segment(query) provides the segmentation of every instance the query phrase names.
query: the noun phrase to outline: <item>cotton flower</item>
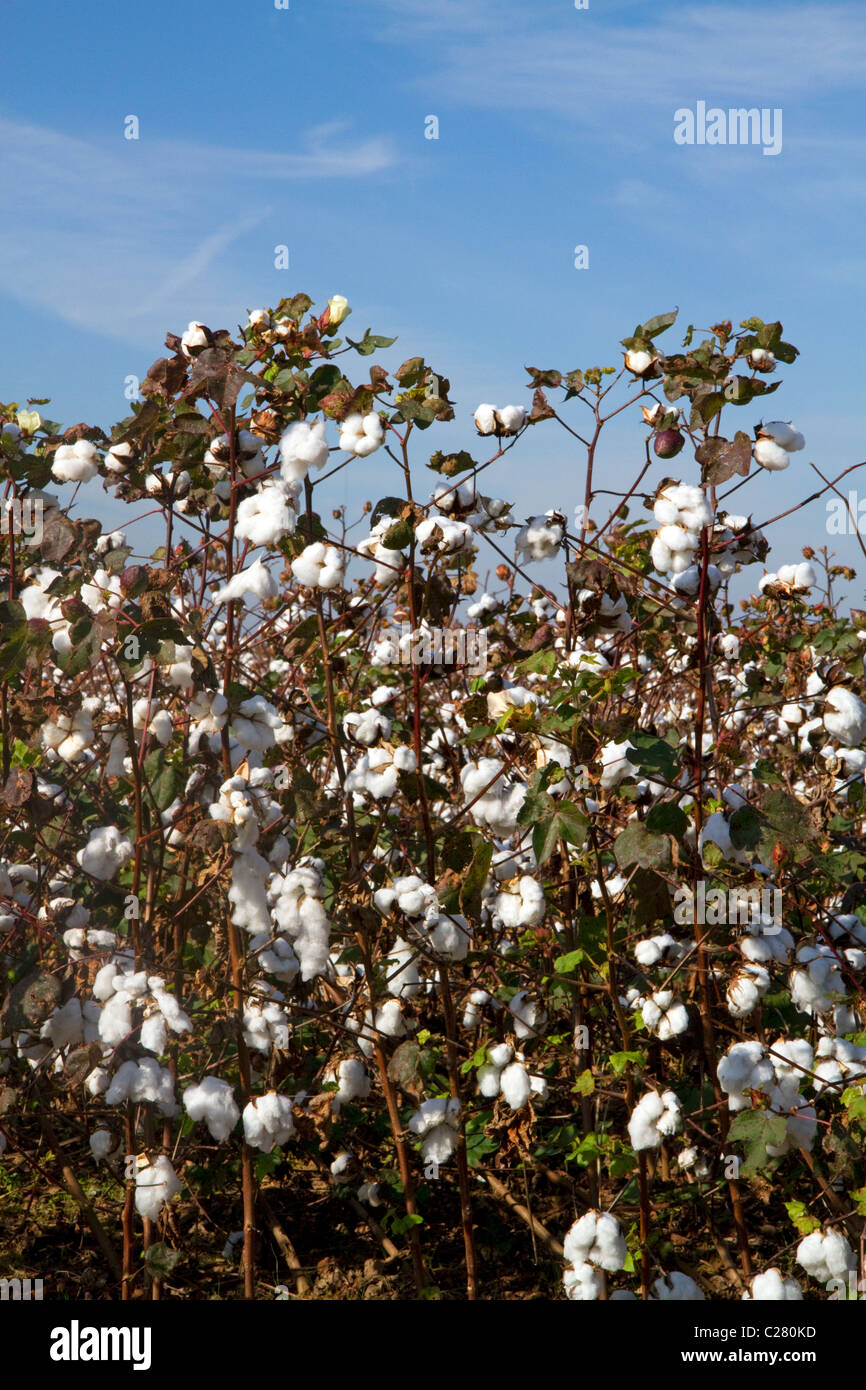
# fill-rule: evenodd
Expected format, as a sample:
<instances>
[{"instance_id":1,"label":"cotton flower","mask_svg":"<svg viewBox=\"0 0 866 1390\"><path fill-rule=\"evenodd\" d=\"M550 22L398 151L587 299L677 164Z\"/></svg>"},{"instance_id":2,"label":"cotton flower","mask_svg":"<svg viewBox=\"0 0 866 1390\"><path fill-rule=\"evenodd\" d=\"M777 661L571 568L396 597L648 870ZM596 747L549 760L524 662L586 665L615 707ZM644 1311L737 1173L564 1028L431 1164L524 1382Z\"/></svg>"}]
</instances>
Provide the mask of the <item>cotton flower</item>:
<instances>
[{"instance_id":1,"label":"cotton flower","mask_svg":"<svg viewBox=\"0 0 866 1390\"><path fill-rule=\"evenodd\" d=\"M342 423L340 438L340 448L359 457L366 457L380 447L384 440L384 429L380 416L374 412L363 416L359 413L350 414Z\"/></svg>"},{"instance_id":2,"label":"cotton flower","mask_svg":"<svg viewBox=\"0 0 866 1390\"><path fill-rule=\"evenodd\" d=\"M291 563L292 572L297 582L312 587L318 587L326 590L338 587L342 584L344 576L344 557L342 552L332 545L327 545L321 542L315 542L304 549Z\"/></svg>"},{"instance_id":3,"label":"cotton flower","mask_svg":"<svg viewBox=\"0 0 866 1390\"><path fill-rule=\"evenodd\" d=\"M328 460L328 446L324 421L316 421L310 424L304 421L297 421L290 425L282 435L279 447L281 459L281 476L287 483L305 479L311 467L322 468Z\"/></svg>"},{"instance_id":4,"label":"cotton flower","mask_svg":"<svg viewBox=\"0 0 866 1390\"><path fill-rule=\"evenodd\" d=\"M231 1084L212 1076L206 1076L201 1082L188 1088L183 1095L183 1103L187 1113L193 1121L204 1120L213 1138L220 1142L226 1141L240 1118L240 1112L234 1099Z\"/></svg>"},{"instance_id":5,"label":"cotton flower","mask_svg":"<svg viewBox=\"0 0 866 1390\"><path fill-rule=\"evenodd\" d=\"M329 317L328 324L332 327L337 327L342 323L351 311L349 307L348 301L343 295L335 295L330 298L328 302Z\"/></svg>"},{"instance_id":6,"label":"cotton flower","mask_svg":"<svg viewBox=\"0 0 866 1390\"><path fill-rule=\"evenodd\" d=\"M96 474L98 465L98 455L95 445L89 441L82 439L71 445L60 445L52 457L51 470L53 477L60 482L87 482Z\"/></svg>"},{"instance_id":7,"label":"cotton flower","mask_svg":"<svg viewBox=\"0 0 866 1390\"><path fill-rule=\"evenodd\" d=\"M139 1162L135 1177L135 1208L140 1215L153 1221L157 1220L165 1204L181 1191L182 1185L168 1157L159 1155L151 1161Z\"/></svg>"}]
</instances>

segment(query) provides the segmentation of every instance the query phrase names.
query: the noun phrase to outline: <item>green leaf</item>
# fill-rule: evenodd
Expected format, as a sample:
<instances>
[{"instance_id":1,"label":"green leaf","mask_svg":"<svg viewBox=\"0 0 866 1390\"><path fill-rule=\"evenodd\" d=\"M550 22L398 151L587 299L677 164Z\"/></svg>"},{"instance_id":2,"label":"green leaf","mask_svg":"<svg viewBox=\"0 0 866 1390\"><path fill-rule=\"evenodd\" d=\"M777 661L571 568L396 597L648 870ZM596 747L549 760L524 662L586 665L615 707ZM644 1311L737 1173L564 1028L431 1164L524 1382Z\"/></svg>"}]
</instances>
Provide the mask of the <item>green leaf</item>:
<instances>
[{"instance_id":1,"label":"green leaf","mask_svg":"<svg viewBox=\"0 0 866 1390\"><path fill-rule=\"evenodd\" d=\"M729 1129L729 1138L744 1144L747 1151L741 1170L742 1176L755 1177L770 1162L767 1152L767 1146L779 1147L783 1145L787 1135L786 1117L761 1109L750 1109L736 1115Z\"/></svg>"},{"instance_id":2,"label":"green leaf","mask_svg":"<svg viewBox=\"0 0 866 1390\"><path fill-rule=\"evenodd\" d=\"M482 892L488 876L493 855L493 845L483 840L478 845L459 894L461 909L466 918L476 919L480 916Z\"/></svg>"},{"instance_id":3,"label":"green leaf","mask_svg":"<svg viewBox=\"0 0 866 1390\"><path fill-rule=\"evenodd\" d=\"M677 309L651 317L639 330L640 335L651 340L663 332L675 323L678 313Z\"/></svg>"},{"instance_id":4,"label":"green leaf","mask_svg":"<svg viewBox=\"0 0 866 1390\"><path fill-rule=\"evenodd\" d=\"M679 806L673 802L664 802L656 805L649 811L645 823L648 830L654 833L674 835L677 839L682 839L688 829L689 823L688 818Z\"/></svg>"},{"instance_id":5,"label":"green leaf","mask_svg":"<svg viewBox=\"0 0 866 1390\"><path fill-rule=\"evenodd\" d=\"M729 820L729 828L732 846L737 849L755 849L759 843L763 819L758 811L750 806L742 806L735 811Z\"/></svg>"},{"instance_id":6,"label":"green leaf","mask_svg":"<svg viewBox=\"0 0 866 1390\"><path fill-rule=\"evenodd\" d=\"M821 1227L821 1222L809 1213L804 1203L797 1200L792 1200L785 1203L788 1215L797 1230L803 1237Z\"/></svg>"},{"instance_id":7,"label":"green leaf","mask_svg":"<svg viewBox=\"0 0 866 1390\"><path fill-rule=\"evenodd\" d=\"M356 341L347 337L346 341L362 356L370 355L377 349L390 347L397 341L396 337L386 337L379 335L373 335L368 328L361 341Z\"/></svg>"},{"instance_id":8,"label":"green leaf","mask_svg":"<svg viewBox=\"0 0 866 1390\"><path fill-rule=\"evenodd\" d=\"M554 960L554 969L559 974L570 974L582 963L585 958L585 952L579 948L558 957Z\"/></svg>"},{"instance_id":9,"label":"green leaf","mask_svg":"<svg viewBox=\"0 0 866 1390\"><path fill-rule=\"evenodd\" d=\"M646 1061L645 1054L637 1049L630 1051L618 1051L610 1054L609 1061L613 1073L617 1076L622 1075L629 1065L634 1065L641 1069L645 1067Z\"/></svg>"},{"instance_id":10,"label":"green leaf","mask_svg":"<svg viewBox=\"0 0 866 1390\"><path fill-rule=\"evenodd\" d=\"M648 831L645 824L635 821L630 823L615 841L614 850L617 862L624 870L635 864L644 869L671 867L672 859L670 841L667 835L654 834Z\"/></svg>"}]
</instances>

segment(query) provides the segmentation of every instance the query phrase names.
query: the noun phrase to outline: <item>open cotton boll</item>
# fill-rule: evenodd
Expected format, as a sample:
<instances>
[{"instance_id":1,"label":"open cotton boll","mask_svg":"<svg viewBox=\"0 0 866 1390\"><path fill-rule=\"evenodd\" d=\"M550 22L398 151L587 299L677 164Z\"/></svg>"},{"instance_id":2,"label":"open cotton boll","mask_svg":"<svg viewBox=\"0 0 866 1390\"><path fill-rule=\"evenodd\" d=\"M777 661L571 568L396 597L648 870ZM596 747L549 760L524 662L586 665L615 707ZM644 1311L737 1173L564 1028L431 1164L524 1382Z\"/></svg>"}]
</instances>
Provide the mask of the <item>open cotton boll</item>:
<instances>
[{"instance_id":1,"label":"open cotton boll","mask_svg":"<svg viewBox=\"0 0 866 1390\"><path fill-rule=\"evenodd\" d=\"M461 914L432 913L426 918L424 924L433 948L438 955L455 962L464 961L471 945L471 937L467 921Z\"/></svg>"},{"instance_id":2,"label":"open cotton boll","mask_svg":"<svg viewBox=\"0 0 866 1390\"><path fill-rule=\"evenodd\" d=\"M635 750L627 739L619 743L612 741L602 746L599 754L602 765L600 784L604 790L612 790L628 777L636 777L640 770L628 760L628 753Z\"/></svg>"},{"instance_id":3,"label":"open cotton boll","mask_svg":"<svg viewBox=\"0 0 866 1390\"><path fill-rule=\"evenodd\" d=\"M482 989L473 989L469 994L462 1017L462 1026L469 1031L473 1031L479 1026L481 1017L481 1010L490 1000L490 995Z\"/></svg>"},{"instance_id":4,"label":"open cotton boll","mask_svg":"<svg viewBox=\"0 0 866 1390\"><path fill-rule=\"evenodd\" d=\"M389 993L396 998L411 998L416 996L421 988L421 978L418 966L417 951L402 938L398 937L388 953L388 961L386 987Z\"/></svg>"},{"instance_id":5,"label":"open cotton boll","mask_svg":"<svg viewBox=\"0 0 866 1390\"><path fill-rule=\"evenodd\" d=\"M169 1070L161 1068L155 1058L147 1057L138 1062L130 1061L123 1063L115 1074L105 1094L105 1103L110 1105L121 1104L127 1101L146 1101L154 1103L161 1114L172 1118L179 1110L174 1094L174 1078Z\"/></svg>"},{"instance_id":6,"label":"open cotton boll","mask_svg":"<svg viewBox=\"0 0 866 1390\"><path fill-rule=\"evenodd\" d=\"M526 412L523 406L509 405L496 409L496 416L502 435L512 435L517 433L524 425L526 418Z\"/></svg>"},{"instance_id":7,"label":"open cotton boll","mask_svg":"<svg viewBox=\"0 0 866 1390\"><path fill-rule=\"evenodd\" d=\"M792 970L790 978L791 1002L802 1012L811 1014L824 1012L846 993L837 954L825 945L815 947L807 946L801 947L796 954L797 967Z\"/></svg>"},{"instance_id":8,"label":"open cotton boll","mask_svg":"<svg viewBox=\"0 0 866 1390\"><path fill-rule=\"evenodd\" d=\"M460 770L460 780L467 801L472 803L470 813L477 826L489 828L495 835L506 837L512 834L517 826L517 818L526 798L527 788L525 784L513 780L504 774L504 764L496 758L482 758L475 762L469 762Z\"/></svg>"},{"instance_id":9,"label":"open cotton boll","mask_svg":"<svg viewBox=\"0 0 866 1390\"><path fill-rule=\"evenodd\" d=\"M359 413L350 414L342 423L340 437L340 448L359 457L366 457L380 447L384 440L384 428L380 417L375 411L363 416Z\"/></svg>"},{"instance_id":10,"label":"open cotton boll","mask_svg":"<svg viewBox=\"0 0 866 1390\"><path fill-rule=\"evenodd\" d=\"M409 1130L422 1139L422 1155L425 1162L444 1163L453 1153L457 1143L460 1108L460 1101L454 1098L441 1098L425 1100L409 1121Z\"/></svg>"},{"instance_id":11,"label":"open cotton boll","mask_svg":"<svg viewBox=\"0 0 866 1390\"><path fill-rule=\"evenodd\" d=\"M291 562L292 573L298 583L312 587L318 587L327 590L341 586L344 576L344 557L342 552L332 545L327 545L322 542L315 542L305 548L303 552Z\"/></svg>"},{"instance_id":12,"label":"open cotton boll","mask_svg":"<svg viewBox=\"0 0 866 1390\"><path fill-rule=\"evenodd\" d=\"M771 440L776 444L788 452L795 452L803 449L805 445L805 439L801 432L795 429L790 422L777 421L762 424L758 427L757 434L762 438Z\"/></svg>"},{"instance_id":13,"label":"open cotton boll","mask_svg":"<svg viewBox=\"0 0 866 1390\"><path fill-rule=\"evenodd\" d=\"M285 729L282 718L274 706L262 696L254 696L241 703L231 725L234 736L245 750L266 751L276 745L279 736Z\"/></svg>"},{"instance_id":14,"label":"open cotton boll","mask_svg":"<svg viewBox=\"0 0 866 1390\"><path fill-rule=\"evenodd\" d=\"M852 748L862 743L866 735L866 706L854 692L842 686L835 686L826 695L826 704L830 708L824 712L823 723L828 732L846 747Z\"/></svg>"},{"instance_id":15,"label":"open cotton boll","mask_svg":"<svg viewBox=\"0 0 866 1390\"><path fill-rule=\"evenodd\" d=\"M746 1292L742 1297L756 1301L802 1301L803 1295L801 1286L797 1280L791 1277L784 1277L776 1266L756 1276L752 1279L750 1292Z\"/></svg>"},{"instance_id":16,"label":"open cotton boll","mask_svg":"<svg viewBox=\"0 0 866 1390\"><path fill-rule=\"evenodd\" d=\"M490 435L495 433L498 425L496 407L488 403L481 403L474 413L474 420L477 431L481 435Z\"/></svg>"},{"instance_id":17,"label":"open cotton boll","mask_svg":"<svg viewBox=\"0 0 866 1390\"><path fill-rule=\"evenodd\" d=\"M494 910L506 928L537 926L543 921L546 909L546 902L543 888L534 878L525 875L511 881L503 890L496 895Z\"/></svg>"},{"instance_id":18,"label":"open cotton boll","mask_svg":"<svg viewBox=\"0 0 866 1390\"><path fill-rule=\"evenodd\" d=\"M240 571L214 593L214 605L218 606L234 601L244 600L251 607L257 601L262 602L276 597L279 591L277 583L261 558L250 566Z\"/></svg>"},{"instance_id":19,"label":"open cotton boll","mask_svg":"<svg viewBox=\"0 0 866 1390\"><path fill-rule=\"evenodd\" d=\"M106 1159L115 1147L115 1141L110 1131L103 1129L98 1129L89 1136L89 1144L94 1161L98 1164Z\"/></svg>"},{"instance_id":20,"label":"open cotton boll","mask_svg":"<svg viewBox=\"0 0 866 1390\"><path fill-rule=\"evenodd\" d=\"M773 1082L774 1074L773 1062L765 1055L763 1045L757 1040L733 1044L718 1062L717 1075L720 1087L729 1099L729 1108L732 1112L751 1108L751 1098L743 1093L749 1090L765 1090Z\"/></svg>"},{"instance_id":21,"label":"open cotton boll","mask_svg":"<svg viewBox=\"0 0 866 1390\"><path fill-rule=\"evenodd\" d=\"M328 448L325 423L321 420L310 423L300 421L290 424L280 439L281 477L288 482L304 480L312 466L320 470L328 460Z\"/></svg>"},{"instance_id":22,"label":"open cotton boll","mask_svg":"<svg viewBox=\"0 0 866 1390\"><path fill-rule=\"evenodd\" d=\"M99 457L95 445L89 441L82 439L71 445L60 445L52 456L51 469L52 476L59 482L88 482L97 472Z\"/></svg>"},{"instance_id":23,"label":"open cotton boll","mask_svg":"<svg viewBox=\"0 0 866 1390\"><path fill-rule=\"evenodd\" d=\"M746 1017L755 1010L770 986L770 975L761 965L749 964L736 970L726 991L726 1003L728 1011L735 1018Z\"/></svg>"},{"instance_id":24,"label":"open cotton boll","mask_svg":"<svg viewBox=\"0 0 866 1390\"><path fill-rule=\"evenodd\" d=\"M652 1286L652 1294L654 1299L660 1301L705 1301L705 1294L691 1277L679 1271L674 1271L656 1278Z\"/></svg>"},{"instance_id":25,"label":"open cotton boll","mask_svg":"<svg viewBox=\"0 0 866 1390\"><path fill-rule=\"evenodd\" d=\"M556 555L562 543L565 532L564 518L558 513L551 510L543 516L536 516L519 531L516 542L518 550L525 559L539 561L551 558Z\"/></svg>"},{"instance_id":26,"label":"open cotton boll","mask_svg":"<svg viewBox=\"0 0 866 1390\"><path fill-rule=\"evenodd\" d=\"M375 709L371 708L359 713L348 712L343 718L343 728L350 739L364 746L371 746L381 739L386 740L390 738L392 726L390 719Z\"/></svg>"},{"instance_id":27,"label":"open cotton boll","mask_svg":"<svg viewBox=\"0 0 866 1390\"><path fill-rule=\"evenodd\" d=\"M602 1279L596 1270L588 1262L575 1266L566 1266L563 1275L563 1284L567 1298L571 1301L595 1301L600 1298L603 1286Z\"/></svg>"},{"instance_id":28,"label":"open cotton boll","mask_svg":"<svg viewBox=\"0 0 866 1390\"><path fill-rule=\"evenodd\" d=\"M75 763L81 760L91 749L95 736L91 717L88 711L83 708L71 714L59 712L53 720L46 721L42 726L40 732L41 741L44 748L55 753L64 762Z\"/></svg>"},{"instance_id":29,"label":"open cotton boll","mask_svg":"<svg viewBox=\"0 0 866 1390\"><path fill-rule=\"evenodd\" d=\"M686 1007L671 990L664 990L654 994L641 1005L642 1018L648 1029L663 1042L687 1031L689 1024L689 1019Z\"/></svg>"},{"instance_id":30,"label":"open cotton boll","mask_svg":"<svg viewBox=\"0 0 866 1390\"><path fill-rule=\"evenodd\" d=\"M500 1086L502 1094L508 1105L515 1111L522 1109L529 1099L532 1090L529 1076L524 1066L519 1062L515 1060L502 1071L500 1079Z\"/></svg>"},{"instance_id":31,"label":"open cotton boll","mask_svg":"<svg viewBox=\"0 0 866 1390\"><path fill-rule=\"evenodd\" d=\"M116 825L102 826L91 831L87 844L75 854L76 861L84 872L100 880L105 881L113 878L134 855L134 847L131 841L125 837Z\"/></svg>"},{"instance_id":32,"label":"open cotton boll","mask_svg":"<svg viewBox=\"0 0 866 1390\"><path fill-rule=\"evenodd\" d=\"M660 1147L663 1136L672 1136L681 1125L681 1109L678 1097L669 1090L661 1094L655 1091L648 1091L637 1104L628 1122L628 1130L632 1146L636 1151Z\"/></svg>"},{"instance_id":33,"label":"open cotton boll","mask_svg":"<svg viewBox=\"0 0 866 1390\"><path fill-rule=\"evenodd\" d=\"M371 1083L363 1063L360 1059L350 1058L341 1060L337 1069L338 1088L335 1098L340 1104L350 1103L355 1100L366 1099L370 1093Z\"/></svg>"},{"instance_id":34,"label":"open cotton boll","mask_svg":"<svg viewBox=\"0 0 866 1390\"><path fill-rule=\"evenodd\" d=\"M646 969L652 967L668 957L674 957L679 953L680 949L678 944L670 933L665 932L638 942L634 948L634 955L637 963Z\"/></svg>"},{"instance_id":35,"label":"open cotton boll","mask_svg":"<svg viewBox=\"0 0 866 1390\"><path fill-rule=\"evenodd\" d=\"M770 438L762 438L756 441L752 451L755 461L764 468L770 471L780 471L786 469L790 462L789 452Z\"/></svg>"},{"instance_id":36,"label":"open cotton boll","mask_svg":"<svg viewBox=\"0 0 866 1390\"><path fill-rule=\"evenodd\" d=\"M816 1282L824 1284L835 1278L845 1279L850 1271L856 1271L857 1259L846 1237L839 1231L831 1228L825 1231L817 1230L806 1236L797 1247L795 1259Z\"/></svg>"},{"instance_id":37,"label":"open cotton boll","mask_svg":"<svg viewBox=\"0 0 866 1390\"><path fill-rule=\"evenodd\" d=\"M590 1210L574 1222L567 1233L563 1245L563 1252L566 1262L578 1267L585 1263L589 1263L609 1272L614 1272L623 1268L627 1257L627 1247L617 1219L611 1214Z\"/></svg>"},{"instance_id":38,"label":"open cotton boll","mask_svg":"<svg viewBox=\"0 0 866 1390\"><path fill-rule=\"evenodd\" d=\"M514 1021L514 1031L517 1038L522 1040L529 1037L539 1036L547 1020L547 1014L540 1004L528 998L528 993L525 989L514 995L508 1007Z\"/></svg>"},{"instance_id":39,"label":"open cotton boll","mask_svg":"<svg viewBox=\"0 0 866 1390\"><path fill-rule=\"evenodd\" d=\"M268 1153L275 1147L281 1147L286 1144L295 1132L291 1097L271 1091L248 1102L243 1111L243 1124L245 1140L252 1147Z\"/></svg>"},{"instance_id":40,"label":"open cotton boll","mask_svg":"<svg viewBox=\"0 0 866 1390\"><path fill-rule=\"evenodd\" d=\"M653 353L644 349L637 349L633 348L626 351L624 355L625 367L636 376L642 377L651 369L656 359Z\"/></svg>"},{"instance_id":41,"label":"open cotton boll","mask_svg":"<svg viewBox=\"0 0 866 1390\"><path fill-rule=\"evenodd\" d=\"M297 514L292 504L293 500L284 488L276 484L266 484L260 491L242 499L237 509L235 528L235 535L255 546L276 546L280 540L295 533L297 522Z\"/></svg>"},{"instance_id":42,"label":"open cotton boll","mask_svg":"<svg viewBox=\"0 0 866 1390\"><path fill-rule=\"evenodd\" d=\"M143 1165L138 1167L135 1178L135 1208L140 1215L154 1221L158 1219L164 1205L182 1190L182 1185L169 1159L164 1155L160 1155L150 1162L145 1161Z\"/></svg>"},{"instance_id":43,"label":"open cotton boll","mask_svg":"<svg viewBox=\"0 0 866 1390\"><path fill-rule=\"evenodd\" d=\"M330 921L324 906L325 886L320 869L321 861L302 862L294 870L274 878L270 891L273 902L273 915L281 931L289 937L301 967L301 979L306 982L323 973L327 967L330 944Z\"/></svg>"},{"instance_id":44,"label":"open cotton boll","mask_svg":"<svg viewBox=\"0 0 866 1390\"><path fill-rule=\"evenodd\" d=\"M703 853L705 846L709 843L713 844L719 849L726 860L735 863L748 863L747 857L743 850L735 848L732 843L729 824L720 810L709 816L702 829L699 838L699 848L703 861Z\"/></svg>"},{"instance_id":45,"label":"open cotton boll","mask_svg":"<svg viewBox=\"0 0 866 1390\"><path fill-rule=\"evenodd\" d=\"M196 1122L204 1120L213 1138L220 1142L226 1141L240 1118L240 1111L235 1101L231 1085L227 1082L208 1075L199 1083L188 1088L183 1094L183 1104L189 1117Z\"/></svg>"}]
</instances>

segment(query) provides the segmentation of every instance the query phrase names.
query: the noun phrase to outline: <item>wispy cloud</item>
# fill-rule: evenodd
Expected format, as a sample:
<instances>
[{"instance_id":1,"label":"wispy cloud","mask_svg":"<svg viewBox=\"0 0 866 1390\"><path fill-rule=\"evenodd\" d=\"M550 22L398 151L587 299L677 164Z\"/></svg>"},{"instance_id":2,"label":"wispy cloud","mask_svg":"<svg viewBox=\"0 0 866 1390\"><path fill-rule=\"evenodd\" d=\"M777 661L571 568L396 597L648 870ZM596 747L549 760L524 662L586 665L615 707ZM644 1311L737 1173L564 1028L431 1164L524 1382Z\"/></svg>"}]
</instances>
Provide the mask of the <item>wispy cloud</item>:
<instances>
[{"instance_id":1,"label":"wispy cloud","mask_svg":"<svg viewBox=\"0 0 866 1390\"><path fill-rule=\"evenodd\" d=\"M330 124L307 131L291 153L181 141L124 141L118 149L33 124L0 119L0 180L8 193L0 226L0 289L23 304L53 312L68 322L134 344L151 346L183 303L207 301L230 322L248 293L225 258L230 247L265 225L275 212L275 188L286 182L312 189L330 180L347 181L384 173L397 162L392 142L382 137L357 138L345 124ZM271 255L271 234L262 239Z\"/></svg>"}]
</instances>

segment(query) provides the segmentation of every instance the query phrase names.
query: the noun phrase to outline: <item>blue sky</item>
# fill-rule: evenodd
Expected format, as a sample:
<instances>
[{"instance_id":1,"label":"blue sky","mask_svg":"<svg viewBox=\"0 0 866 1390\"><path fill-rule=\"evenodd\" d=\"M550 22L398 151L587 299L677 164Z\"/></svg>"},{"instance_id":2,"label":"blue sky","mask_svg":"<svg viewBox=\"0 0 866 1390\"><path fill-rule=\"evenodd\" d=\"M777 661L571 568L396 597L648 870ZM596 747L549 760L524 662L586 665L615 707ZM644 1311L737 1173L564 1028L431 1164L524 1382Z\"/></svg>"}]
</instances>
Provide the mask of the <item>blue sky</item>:
<instances>
[{"instance_id":1,"label":"blue sky","mask_svg":"<svg viewBox=\"0 0 866 1390\"><path fill-rule=\"evenodd\" d=\"M617 341L650 315L679 304L682 326L751 315L780 319L801 352L769 414L793 419L808 441L785 474L764 477L747 492L756 517L771 515L815 489L809 460L834 473L863 458L864 287L866 7L854 4L694 4L594 0L580 12L570 0L292 0L284 12L268 0L151 0L145 7L6 0L0 120L0 283L2 400L51 394L54 418L107 425L128 412L122 386L160 354L165 330L181 332L191 318L232 328L252 309L303 288L321 302L339 291L354 307L348 328L400 335L391 359L422 353L450 379L460 421L445 437L471 446L471 413L478 401L528 401L523 365L571 367L619 362ZM580 501L580 478L565 435L549 424L534 430L503 466L495 488L524 514ZM775 158L754 147L676 146L673 112L701 101L713 105L782 108L784 148ZM825 541L823 502L778 530L770 565L793 559L796 545ZM631 480L642 448L636 423L615 433L601 465L611 488ZM335 503L389 491L386 462L377 456L360 473L344 470ZM831 538L839 560L857 565L861 553L853 536ZM124 118L133 113L140 121L140 140L123 139ZM290 247L291 269L274 269L274 245ZM589 246L589 270L573 268L578 243ZM439 118L439 140L423 138L428 115ZM760 416L749 407L735 421L748 429ZM432 430L420 444L442 444Z\"/></svg>"}]
</instances>

